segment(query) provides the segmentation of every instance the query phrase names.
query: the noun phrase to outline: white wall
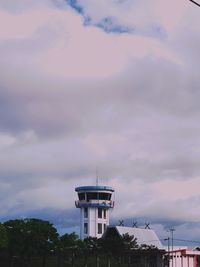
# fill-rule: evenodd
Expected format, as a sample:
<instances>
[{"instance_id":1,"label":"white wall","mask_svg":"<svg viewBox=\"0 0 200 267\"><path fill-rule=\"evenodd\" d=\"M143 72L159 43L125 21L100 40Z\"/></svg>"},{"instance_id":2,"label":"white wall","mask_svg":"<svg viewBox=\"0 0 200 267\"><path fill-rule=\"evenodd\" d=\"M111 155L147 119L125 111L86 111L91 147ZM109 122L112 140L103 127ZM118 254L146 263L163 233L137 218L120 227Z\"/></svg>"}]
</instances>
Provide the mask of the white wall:
<instances>
[{"instance_id":1,"label":"white wall","mask_svg":"<svg viewBox=\"0 0 200 267\"><path fill-rule=\"evenodd\" d=\"M196 256L190 255L185 255L187 256L181 255L181 252L174 252L173 255L173 264L172 262L172 258L170 261L170 266L168 267L196 267L195 264L195 259L194 257Z\"/></svg>"},{"instance_id":2,"label":"white wall","mask_svg":"<svg viewBox=\"0 0 200 267\"><path fill-rule=\"evenodd\" d=\"M84 218L84 208L80 208L80 238L83 239L89 236L100 238L104 232L104 223L107 227L109 224L109 209L106 209L106 218L104 218L104 214L102 214L102 218L98 218L98 207L88 207L88 218ZM85 234L84 231L84 223L87 223L88 225L88 234ZM100 235L98 232L98 223L101 224L102 224L102 232Z\"/></svg>"}]
</instances>

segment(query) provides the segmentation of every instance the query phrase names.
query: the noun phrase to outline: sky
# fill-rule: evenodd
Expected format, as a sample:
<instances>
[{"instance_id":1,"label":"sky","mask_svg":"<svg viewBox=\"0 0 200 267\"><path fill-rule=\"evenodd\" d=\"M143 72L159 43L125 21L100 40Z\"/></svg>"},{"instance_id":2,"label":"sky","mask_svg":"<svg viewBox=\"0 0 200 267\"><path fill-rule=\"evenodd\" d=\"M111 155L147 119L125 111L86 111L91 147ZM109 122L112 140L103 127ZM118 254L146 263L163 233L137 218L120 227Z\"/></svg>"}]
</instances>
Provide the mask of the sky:
<instances>
[{"instance_id":1,"label":"sky","mask_svg":"<svg viewBox=\"0 0 200 267\"><path fill-rule=\"evenodd\" d=\"M62 233L79 230L79 210L75 208L74 202L77 198L74 188L78 186L96 184L96 170L98 170L99 184L112 186L115 190L115 208L111 213L111 223L117 223L119 219L124 219L124 223L131 225L133 220L142 226L147 222L155 229L161 239L168 237L168 228L175 227L175 238L200 241L200 126L199 122L200 112L199 70L200 66L200 9L188 0L100 0L17 0L0 0L0 220L33 217L50 220Z\"/></svg>"}]
</instances>

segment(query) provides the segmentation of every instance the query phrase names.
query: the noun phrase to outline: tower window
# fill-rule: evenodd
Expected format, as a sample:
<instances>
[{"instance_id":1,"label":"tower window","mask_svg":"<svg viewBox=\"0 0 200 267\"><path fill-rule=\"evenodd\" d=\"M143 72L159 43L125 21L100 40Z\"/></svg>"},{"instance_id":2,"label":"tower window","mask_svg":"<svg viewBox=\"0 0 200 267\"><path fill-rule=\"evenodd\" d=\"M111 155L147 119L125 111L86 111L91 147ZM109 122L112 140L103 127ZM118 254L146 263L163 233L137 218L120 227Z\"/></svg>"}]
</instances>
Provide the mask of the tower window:
<instances>
[{"instance_id":1,"label":"tower window","mask_svg":"<svg viewBox=\"0 0 200 267\"><path fill-rule=\"evenodd\" d=\"M79 200L85 200L85 194L83 193L78 193Z\"/></svg>"},{"instance_id":2,"label":"tower window","mask_svg":"<svg viewBox=\"0 0 200 267\"><path fill-rule=\"evenodd\" d=\"M87 202L91 201L92 200L97 200L98 198L97 197L97 193L88 192L86 195Z\"/></svg>"},{"instance_id":3,"label":"tower window","mask_svg":"<svg viewBox=\"0 0 200 267\"><path fill-rule=\"evenodd\" d=\"M106 219L106 209L104 209L103 213L104 211L104 219Z\"/></svg>"},{"instance_id":4,"label":"tower window","mask_svg":"<svg viewBox=\"0 0 200 267\"><path fill-rule=\"evenodd\" d=\"M87 202L91 201L92 200L111 200L111 195L113 194L107 193L87 192L86 194L86 198ZM80 194L84 194L79 196L79 200L81 200L80 197L85 199L85 197L84 193L78 193Z\"/></svg>"},{"instance_id":5,"label":"tower window","mask_svg":"<svg viewBox=\"0 0 200 267\"><path fill-rule=\"evenodd\" d=\"M102 234L102 224L100 223L98 223L98 234Z\"/></svg>"},{"instance_id":6,"label":"tower window","mask_svg":"<svg viewBox=\"0 0 200 267\"><path fill-rule=\"evenodd\" d=\"M106 224L104 224L104 233L106 230Z\"/></svg>"},{"instance_id":7,"label":"tower window","mask_svg":"<svg viewBox=\"0 0 200 267\"><path fill-rule=\"evenodd\" d=\"M102 218L102 208L98 208L98 218Z\"/></svg>"},{"instance_id":8,"label":"tower window","mask_svg":"<svg viewBox=\"0 0 200 267\"><path fill-rule=\"evenodd\" d=\"M111 194L109 193L99 193L99 199L102 200L110 200L111 198Z\"/></svg>"},{"instance_id":9,"label":"tower window","mask_svg":"<svg viewBox=\"0 0 200 267\"><path fill-rule=\"evenodd\" d=\"M84 218L88 218L88 208L86 206L84 209Z\"/></svg>"},{"instance_id":10,"label":"tower window","mask_svg":"<svg viewBox=\"0 0 200 267\"><path fill-rule=\"evenodd\" d=\"M88 223L84 223L84 234L88 234Z\"/></svg>"}]
</instances>

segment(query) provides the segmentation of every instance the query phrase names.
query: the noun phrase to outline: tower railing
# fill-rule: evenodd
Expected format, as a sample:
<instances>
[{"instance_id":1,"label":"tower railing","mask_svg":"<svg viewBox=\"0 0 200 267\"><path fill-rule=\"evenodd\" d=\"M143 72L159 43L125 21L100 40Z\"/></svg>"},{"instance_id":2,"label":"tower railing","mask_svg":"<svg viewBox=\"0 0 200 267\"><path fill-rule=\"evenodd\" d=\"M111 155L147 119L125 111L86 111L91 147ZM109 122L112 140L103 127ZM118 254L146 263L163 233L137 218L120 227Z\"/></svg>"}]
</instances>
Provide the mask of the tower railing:
<instances>
[{"instance_id":1,"label":"tower railing","mask_svg":"<svg viewBox=\"0 0 200 267\"><path fill-rule=\"evenodd\" d=\"M114 208L114 203L115 205L114 201L110 200L108 201L96 202L98 201L93 202L89 201L91 202L82 201L78 200L76 202L75 200L75 205L77 208L84 207L101 207L110 208Z\"/></svg>"}]
</instances>

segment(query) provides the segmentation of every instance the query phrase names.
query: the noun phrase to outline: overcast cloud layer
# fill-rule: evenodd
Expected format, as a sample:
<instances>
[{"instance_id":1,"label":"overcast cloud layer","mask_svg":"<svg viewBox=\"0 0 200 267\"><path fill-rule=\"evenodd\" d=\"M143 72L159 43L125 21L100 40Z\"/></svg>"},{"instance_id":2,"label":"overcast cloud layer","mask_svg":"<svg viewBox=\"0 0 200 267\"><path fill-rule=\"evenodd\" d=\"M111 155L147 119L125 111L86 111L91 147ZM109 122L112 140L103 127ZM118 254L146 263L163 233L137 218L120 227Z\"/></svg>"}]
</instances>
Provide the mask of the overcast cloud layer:
<instances>
[{"instance_id":1,"label":"overcast cloud layer","mask_svg":"<svg viewBox=\"0 0 200 267\"><path fill-rule=\"evenodd\" d=\"M0 196L1 200L0 216L2 220L11 218L33 216L50 219L63 231L77 230L79 213L74 207L75 194L74 187L81 185L94 184L97 166L101 184L109 184L116 189L116 206L111 215L113 222L123 218L129 222L136 217L142 224L149 220L158 231L161 238L167 236L166 228L176 226L176 236L192 239L200 239L200 216L199 212L200 200L199 188L200 184L200 101L199 80L200 58L200 9L186 0L167 1L155 0L149 2L142 0L95 0L91 1L37 0L0 0Z\"/></svg>"}]
</instances>

